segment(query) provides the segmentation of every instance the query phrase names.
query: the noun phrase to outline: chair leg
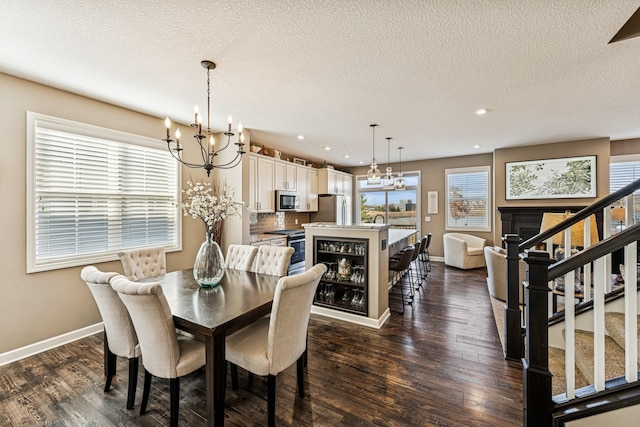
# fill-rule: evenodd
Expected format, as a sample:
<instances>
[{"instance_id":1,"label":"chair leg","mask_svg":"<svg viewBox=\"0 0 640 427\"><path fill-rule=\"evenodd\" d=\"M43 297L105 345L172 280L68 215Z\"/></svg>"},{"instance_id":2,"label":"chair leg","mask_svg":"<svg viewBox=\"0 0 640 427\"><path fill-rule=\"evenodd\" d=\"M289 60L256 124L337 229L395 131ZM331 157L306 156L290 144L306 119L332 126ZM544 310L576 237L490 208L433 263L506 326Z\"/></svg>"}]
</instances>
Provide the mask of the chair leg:
<instances>
[{"instance_id":1,"label":"chair leg","mask_svg":"<svg viewBox=\"0 0 640 427\"><path fill-rule=\"evenodd\" d=\"M276 375L268 375L268 396L267 401L268 399L268 427L275 427L275 412L276 404L275 406L276 392Z\"/></svg>"},{"instance_id":2,"label":"chair leg","mask_svg":"<svg viewBox=\"0 0 640 427\"><path fill-rule=\"evenodd\" d=\"M170 427L177 427L178 425L179 406L180 388L180 378L172 378L168 381L170 381Z\"/></svg>"},{"instance_id":3,"label":"chair leg","mask_svg":"<svg viewBox=\"0 0 640 427\"><path fill-rule=\"evenodd\" d=\"M144 415L146 413L146 409L148 401L151 385L152 379L152 375L145 369L143 392L142 400L140 410L140 415Z\"/></svg>"},{"instance_id":4,"label":"chair leg","mask_svg":"<svg viewBox=\"0 0 640 427\"><path fill-rule=\"evenodd\" d=\"M106 362L107 362L106 367L106 381L105 385L104 392L108 392L110 389L113 377L116 371L117 360L117 356L109 350L108 351Z\"/></svg>"},{"instance_id":5,"label":"chair leg","mask_svg":"<svg viewBox=\"0 0 640 427\"><path fill-rule=\"evenodd\" d=\"M129 369L128 388L127 409L131 409L134 407L136 390L137 384L137 379L139 362L139 358L134 357L129 359Z\"/></svg>"},{"instance_id":6,"label":"chair leg","mask_svg":"<svg viewBox=\"0 0 640 427\"><path fill-rule=\"evenodd\" d=\"M238 388L238 369L236 364L230 363L231 376L232 380L232 390L237 390Z\"/></svg>"},{"instance_id":7,"label":"chair leg","mask_svg":"<svg viewBox=\"0 0 640 427\"><path fill-rule=\"evenodd\" d=\"M304 385L304 378L305 354L303 354L297 361L297 378L298 394L300 398L304 398L305 394Z\"/></svg>"}]
</instances>

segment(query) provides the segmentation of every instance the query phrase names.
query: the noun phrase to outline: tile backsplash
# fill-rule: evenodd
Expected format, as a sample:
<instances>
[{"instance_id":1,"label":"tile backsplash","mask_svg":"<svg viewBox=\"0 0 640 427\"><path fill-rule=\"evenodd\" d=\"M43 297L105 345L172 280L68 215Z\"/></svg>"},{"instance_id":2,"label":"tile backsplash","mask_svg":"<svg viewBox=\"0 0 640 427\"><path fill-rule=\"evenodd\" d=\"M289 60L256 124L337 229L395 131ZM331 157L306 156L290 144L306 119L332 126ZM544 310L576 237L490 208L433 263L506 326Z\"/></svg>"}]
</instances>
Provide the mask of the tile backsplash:
<instances>
[{"instance_id":1,"label":"tile backsplash","mask_svg":"<svg viewBox=\"0 0 640 427\"><path fill-rule=\"evenodd\" d=\"M259 234L268 231L287 229L302 229L302 224L309 222L309 213L287 212L277 212L273 213L250 213L250 234Z\"/></svg>"}]
</instances>

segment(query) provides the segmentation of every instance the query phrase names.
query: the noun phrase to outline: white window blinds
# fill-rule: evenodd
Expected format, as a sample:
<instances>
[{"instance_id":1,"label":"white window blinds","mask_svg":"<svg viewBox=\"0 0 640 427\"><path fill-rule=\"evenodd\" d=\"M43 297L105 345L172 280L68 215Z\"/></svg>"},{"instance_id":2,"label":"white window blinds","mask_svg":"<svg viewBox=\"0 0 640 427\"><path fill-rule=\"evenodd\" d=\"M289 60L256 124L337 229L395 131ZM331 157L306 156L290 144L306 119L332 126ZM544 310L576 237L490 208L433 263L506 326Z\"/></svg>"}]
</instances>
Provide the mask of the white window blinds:
<instances>
[{"instance_id":1,"label":"white window blinds","mask_svg":"<svg viewBox=\"0 0 640 427\"><path fill-rule=\"evenodd\" d=\"M29 165L30 171L28 202L29 223L28 236L28 272L40 271L115 259L118 250L148 246L164 246L169 249L178 247L178 210L176 202L179 185L178 178L178 166L163 145L151 139L28 112Z\"/></svg>"},{"instance_id":2,"label":"white window blinds","mask_svg":"<svg viewBox=\"0 0 640 427\"><path fill-rule=\"evenodd\" d=\"M490 231L489 167L469 168L449 169L445 170L447 185L447 230Z\"/></svg>"}]
</instances>

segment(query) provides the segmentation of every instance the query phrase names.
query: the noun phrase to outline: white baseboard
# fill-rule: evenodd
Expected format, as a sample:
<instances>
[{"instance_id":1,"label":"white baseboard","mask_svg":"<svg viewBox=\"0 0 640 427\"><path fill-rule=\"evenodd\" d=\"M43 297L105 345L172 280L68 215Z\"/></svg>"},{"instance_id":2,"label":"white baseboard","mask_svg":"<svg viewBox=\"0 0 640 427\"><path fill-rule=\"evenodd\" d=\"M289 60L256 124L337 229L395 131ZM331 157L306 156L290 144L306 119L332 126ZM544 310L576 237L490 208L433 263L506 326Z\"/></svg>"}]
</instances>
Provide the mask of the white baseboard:
<instances>
[{"instance_id":1,"label":"white baseboard","mask_svg":"<svg viewBox=\"0 0 640 427\"><path fill-rule=\"evenodd\" d=\"M387 308L382 314L379 319L371 318L322 307L316 306L312 306L311 313L335 319L346 321L373 328L380 329L389 317L391 311Z\"/></svg>"},{"instance_id":2,"label":"white baseboard","mask_svg":"<svg viewBox=\"0 0 640 427\"><path fill-rule=\"evenodd\" d=\"M103 331L103 322L95 324L54 337L10 351L0 354L0 366L8 364L36 354L49 350Z\"/></svg>"}]
</instances>

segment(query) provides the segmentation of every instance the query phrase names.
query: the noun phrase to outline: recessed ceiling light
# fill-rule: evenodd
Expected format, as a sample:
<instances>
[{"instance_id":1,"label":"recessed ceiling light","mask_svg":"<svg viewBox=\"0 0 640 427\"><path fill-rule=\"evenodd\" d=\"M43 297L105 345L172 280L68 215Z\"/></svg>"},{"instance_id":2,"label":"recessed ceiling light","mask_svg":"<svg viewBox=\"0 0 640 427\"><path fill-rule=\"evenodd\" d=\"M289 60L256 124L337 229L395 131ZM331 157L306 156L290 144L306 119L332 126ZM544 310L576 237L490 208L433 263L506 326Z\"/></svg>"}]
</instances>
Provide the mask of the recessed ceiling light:
<instances>
[{"instance_id":1,"label":"recessed ceiling light","mask_svg":"<svg viewBox=\"0 0 640 427\"><path fill-rule=\"evenodd\" d=\"M349 158L350 157L347 153L346 155L345 153L344 158Z\"/></svg>"},{"instance_id":2,"label":"recessed ceiling light","mask_svg":"<svg viewBox=\"0 0 640 427\"><path fill-rule=\"evenodd\" d=\"M327 146L326 146L323 148L327 151L331 150L331 147Z\"/></svg>"},{"instance_id":3,"label":"recessed ceiling light","mask_svg":"<svg viewBox=\"0 0 640 427\"><path fill-rule=\"evenodd\" d=\"M481 147L481 145L480 144L476 144L472 147L476 149L477 149Z\"/></svg>"},{"instance_id":4,"label":"recessed ceiling light","mask_svg":"<svg viewBox=\"0 0 640 427\"><path fill-rule=\"evenodd\" d=\"M364 164L364 161L360 161L359 164Z\"/></svg>"},{"instance_id":5,"label":"recessed ceiling light","mask_svg":"<svg viewBox=\"0 0 640 427\"><path fill-rule=\"evenodd\" d=\"M477 115L482 115L486 114L488 110L484 108L482 108L478 110L474 113Z\"/></svg>"},{"instance_id":6,"label":"recessed ceiling light","mask_svg":"<svg viewBox=\"0 0 640 427\"><path fill-rule=\"evenodd\" d=\"M298 135L297 138L299 140L303 140L305 138L304 135Z\"/></svg>"}]
</instances>

